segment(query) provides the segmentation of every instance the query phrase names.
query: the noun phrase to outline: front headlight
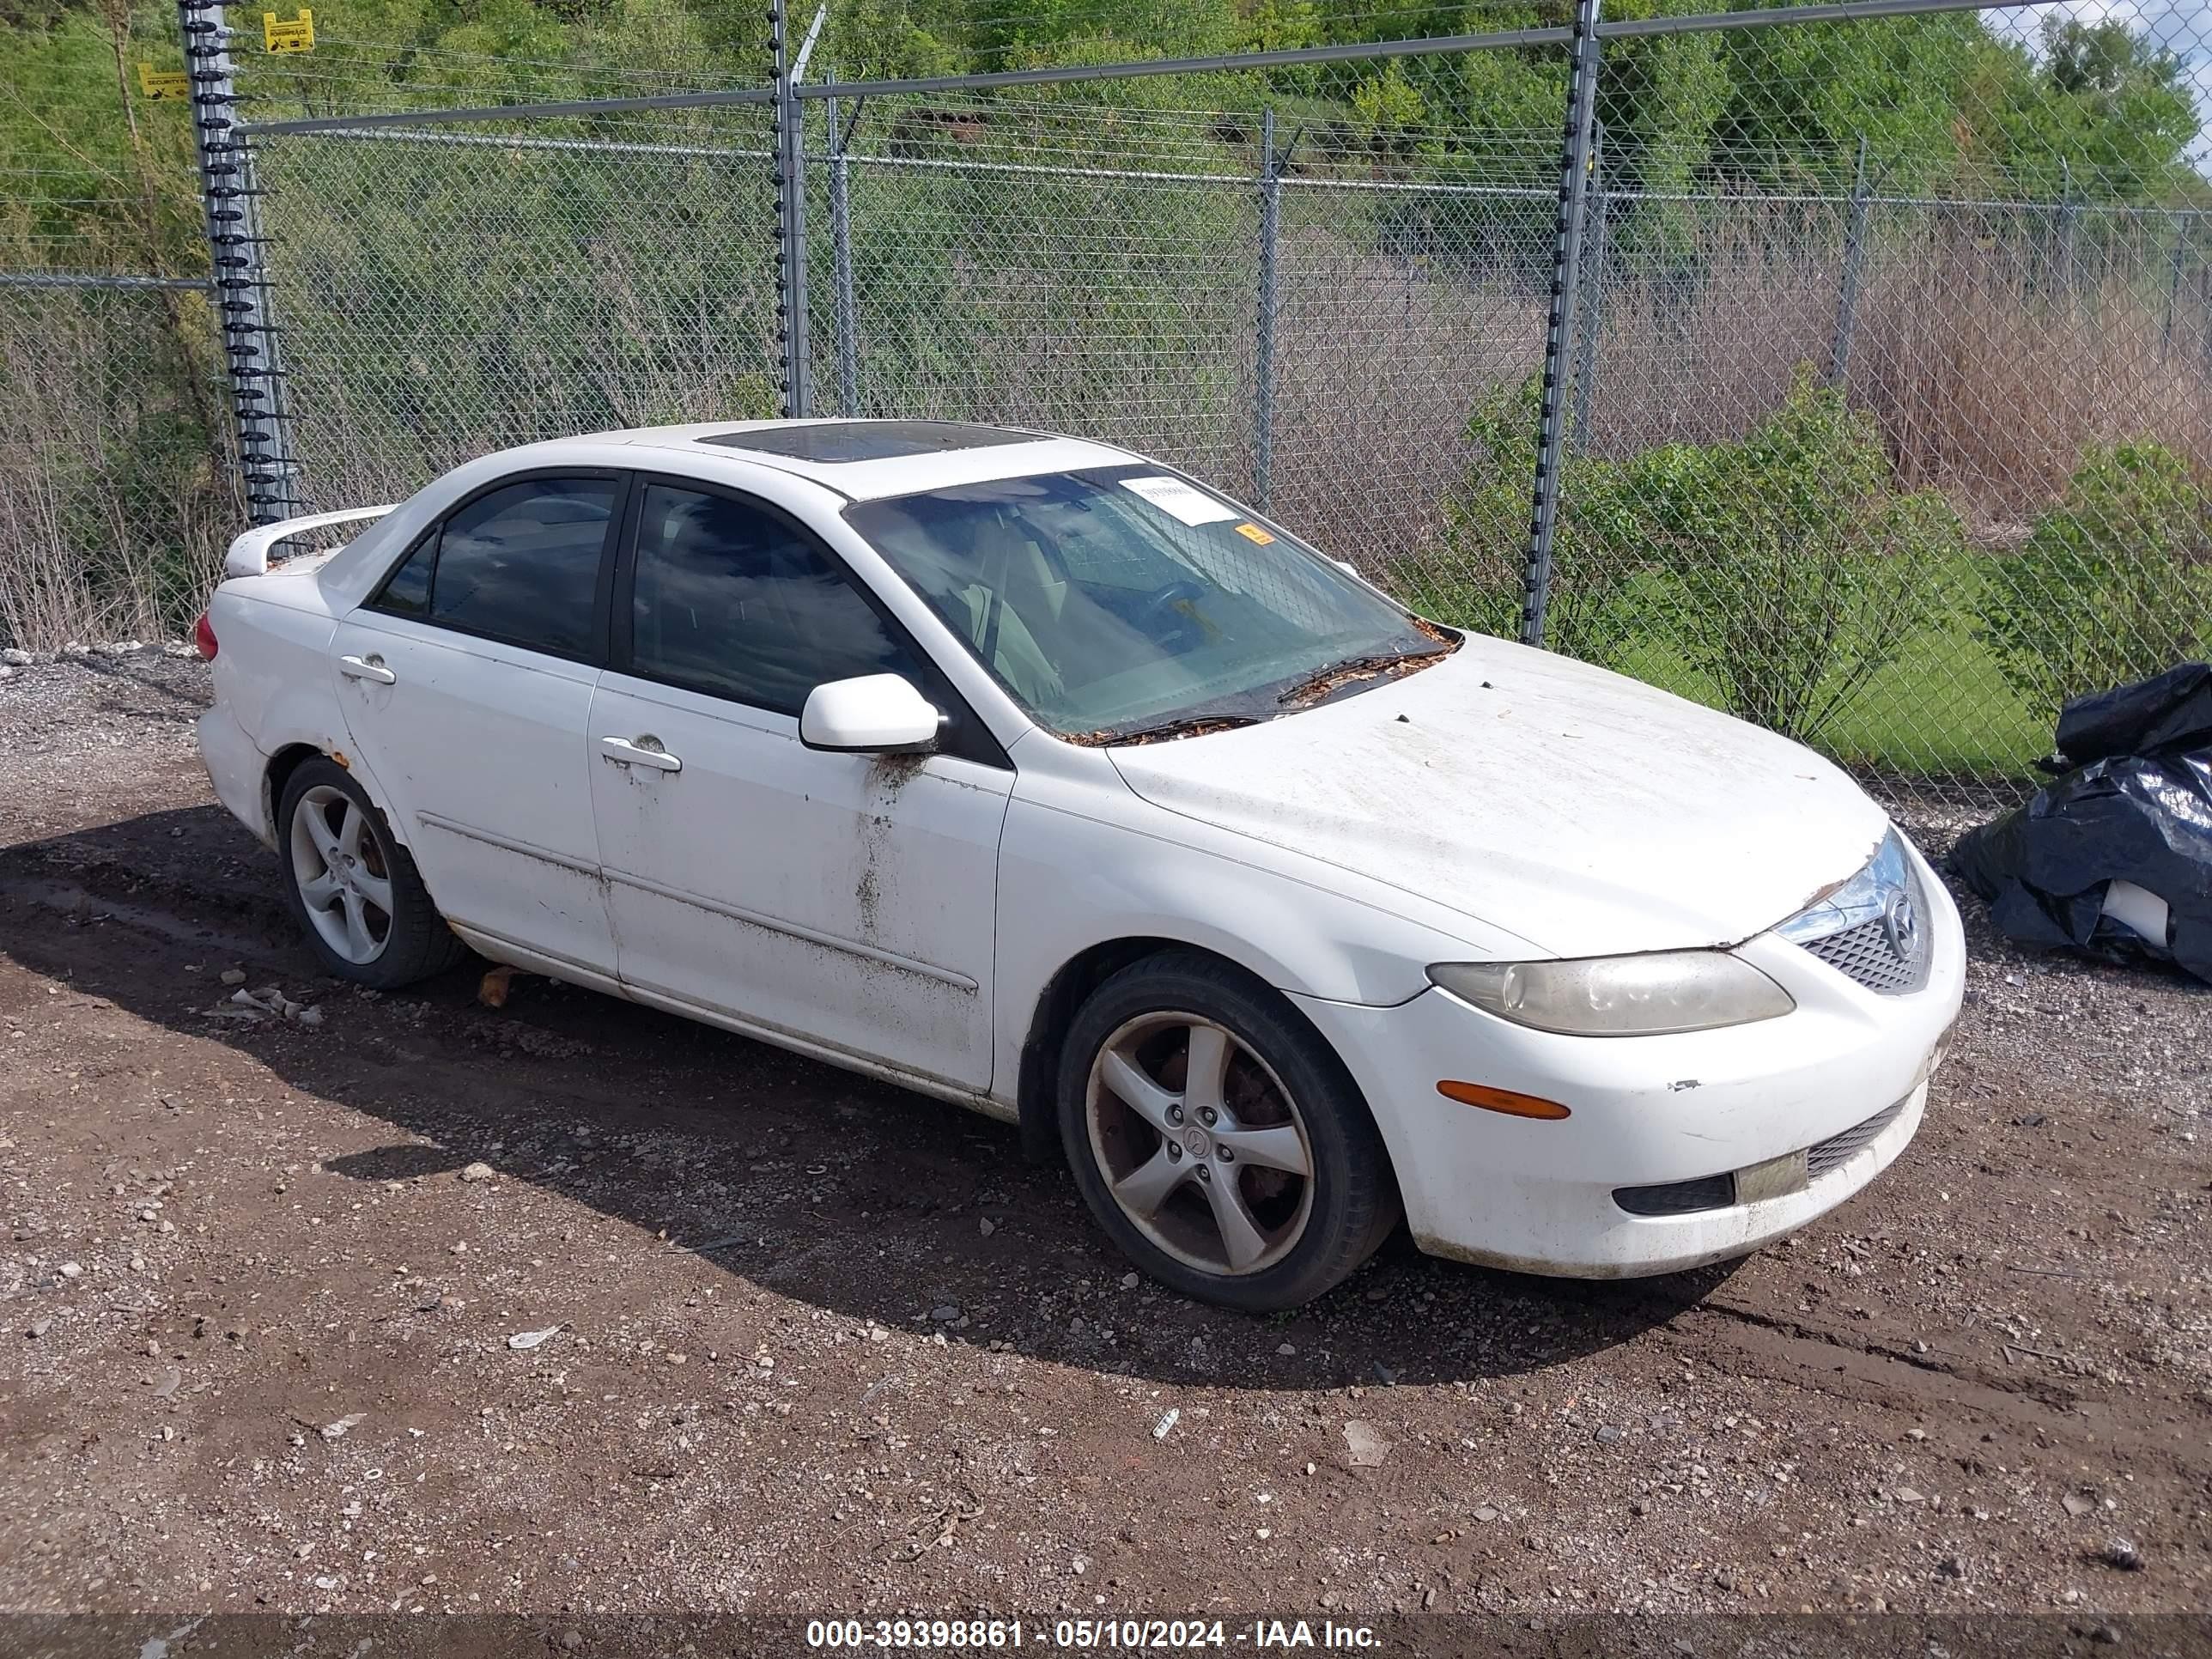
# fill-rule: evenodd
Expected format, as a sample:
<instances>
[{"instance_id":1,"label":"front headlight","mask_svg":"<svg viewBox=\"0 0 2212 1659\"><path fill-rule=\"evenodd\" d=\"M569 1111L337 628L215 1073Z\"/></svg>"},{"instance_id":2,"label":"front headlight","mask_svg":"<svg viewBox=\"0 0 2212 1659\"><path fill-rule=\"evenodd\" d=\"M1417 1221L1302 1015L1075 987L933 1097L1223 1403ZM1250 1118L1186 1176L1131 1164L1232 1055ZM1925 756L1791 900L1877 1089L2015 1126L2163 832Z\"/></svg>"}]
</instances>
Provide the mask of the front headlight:
<instances>
[{"instance_id":1,"label":"front headlight","mask_svg":"<svg viewBox=\"0 0 2212 1659\"><path fill-rule=\"evenodd\" d=\"M1767 975L1735 956L1719 951L1682 951L1612 957L1503 963L1436 963L1426 969L1432 982L1492 1013L1517 1024L1551 1032L1591 1036L1623 1036L1680 1033L1756 1022L1784 1015L1796 1006L1788 992Z\"/></svg>"}]
</instances>

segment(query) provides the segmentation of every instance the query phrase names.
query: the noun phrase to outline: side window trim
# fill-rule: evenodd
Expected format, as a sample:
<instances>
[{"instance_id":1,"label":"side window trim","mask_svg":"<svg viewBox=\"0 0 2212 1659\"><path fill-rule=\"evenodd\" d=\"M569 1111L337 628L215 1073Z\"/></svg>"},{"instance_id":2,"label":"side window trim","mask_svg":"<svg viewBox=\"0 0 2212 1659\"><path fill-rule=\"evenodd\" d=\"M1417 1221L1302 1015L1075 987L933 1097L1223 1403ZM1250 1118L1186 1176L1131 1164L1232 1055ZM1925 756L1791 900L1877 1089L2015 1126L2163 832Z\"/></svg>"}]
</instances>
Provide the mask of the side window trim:
<instances>
[{"instance_id":1,"label":"side window trim","mask_svg":"<svg viewBox=\"0 0 2212 1659\"><path fill-rule=\"evenodd\" d=\"M869 608L925 679L921 690L949 715L945 741L938 752L1000 770L1015 769L1005 750L906 626L821 536L791 510L735 486L683 475L639 471L630 475L630 485L620 519L621 529L611 586L611 623L607 671L657 684L665 684L721 702L797 720L724 692L693 686L640 672L635 665L635 596L638 541L646 492L655 486L725 499L768 517L787 529Z\"/></svg>"},{"instance_id":2,"label":"side window trim","mask_svg":"<svg viewBox=\"0 0 2212 1659\"><path fill-rule=\"evenodd\" d=\"M453 502L393 560L379 579L372 594L358 609L463 637L478 639L591 667L605 668L613 661L610 638L620 550L629 536L635 501L641 493L634 471L603 466L556 466L527 469L506 474L476 489ZM441 539L452 520L486 496L515 485L544 479L610 481L614 484L613 499L600 549L589 650L580 656L547 649L540 645L456 624L428 614L418 615L386 611L380 606L386 591L418 550L433 539ZM437 555L433 555L428 603L434 605Z\"/></svg>"},{"instance_id":3,"label":"side window trim","mask_svg":"<svg viewBox=\"0 0 2212 1659\"><path fill-rule=\"evenodd\" d=\"M653 486L672 482L658 474L633 471L617 529L616 557L612 562L607 661L608 671L638 678L634 666L635 629L634 602L637 544L645 498Z\"/></svg>"}]
</instances>

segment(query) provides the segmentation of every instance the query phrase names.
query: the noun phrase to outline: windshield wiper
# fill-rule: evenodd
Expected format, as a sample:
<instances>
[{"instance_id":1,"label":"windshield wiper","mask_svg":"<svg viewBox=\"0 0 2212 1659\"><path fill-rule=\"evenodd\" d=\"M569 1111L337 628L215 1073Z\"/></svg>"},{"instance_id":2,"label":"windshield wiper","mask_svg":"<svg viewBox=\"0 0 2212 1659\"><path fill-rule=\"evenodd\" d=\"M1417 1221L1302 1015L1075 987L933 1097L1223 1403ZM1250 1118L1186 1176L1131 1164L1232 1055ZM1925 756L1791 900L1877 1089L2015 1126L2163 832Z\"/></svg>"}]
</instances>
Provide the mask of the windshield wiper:
<instances>
[{"instance_id":1,"label":"windshield wiper","mask_svg":"<svg viewBox=\"0 0 2212 1659\"><path fill-rule=\"evenodd\" d=\"M1186 715L1130 730L1108 729L1072 736L1068 740L1096 747L1155 742L1260 724L1259 717L1248 714L1216 713Z\"/></svg>"},{"instance_id":2,"label":"windshield wiper","mask_svg":"<svg viewBox=\"0 0 2212 1659\"><path fill-rule=\"evenodd\" d=\"M1439 646L1425 650L1365 653L1337 660L1295 682L1278 696L1278 703L1287 704L1317 695L1344 681L1383 672L1395 667L1449 654L1455 646Z\"/></svg>"}]
</instances>

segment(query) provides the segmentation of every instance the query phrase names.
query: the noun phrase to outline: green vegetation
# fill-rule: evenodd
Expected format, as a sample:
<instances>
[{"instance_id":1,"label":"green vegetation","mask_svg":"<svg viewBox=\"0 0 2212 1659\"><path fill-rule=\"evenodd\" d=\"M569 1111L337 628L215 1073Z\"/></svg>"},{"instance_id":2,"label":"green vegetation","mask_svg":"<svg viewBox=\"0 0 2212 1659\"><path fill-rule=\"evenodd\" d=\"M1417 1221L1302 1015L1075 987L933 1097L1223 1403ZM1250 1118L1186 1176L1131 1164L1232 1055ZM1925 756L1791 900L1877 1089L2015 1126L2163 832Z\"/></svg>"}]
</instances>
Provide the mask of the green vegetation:
<instances>
[{"instance_id":1,"label":"green vegetation","mask_svg":"<svg viewBox=\"0 0 2212 1659\"><path fill-rule=\"evenodd\" d=\"M1393 573L1393 586L1418 609L1437 620L1502 636L1516 637L1522 610L1525 556L1538 442L1540 388L1534 375L1516 386L1496 387L1482 399L1468 422L1467 435L1474 459L1464 483L1446 497L1440 556L1419 559ZM1633 572L1627 562L1607 556L1620 470L1609 463L1571 462L1571 487L1561 489L1552 541L1553 577L1546 637L1555 650L1614 667L1639 631L1630 590Z\"/></svg>"},{"instance_id":2,"label":"green vegetation","mask_svg":"<svg viewBox=\"0 0 2212 1659\"><path fill-rule=\"evenodd\" d=\"M2052 202L2212 207L2190 155L2199 125L2183 61L2120 23L2053 20L2032 46L1969 14L1610 42L1598 95L1606 182L1699 198L1613 205L1607 224L1621 281L1602 354L1617 429L1569 460L1556 544L1550 642L1859 758L1922 770L2013 771L2043 747L2058 696L2205 649L2211 444L2187 395L2154 441L2112 444L2098 387L2197 373L2160 320L2168 257L2125 215L2082 219L2074 255L2103 287L2054 313L2037 213L1936 228L1888 251L1892 274L1933 247L1967 262L1943 314L1905 283L1863 300L1853 401L1779 368L1826 349L1836 252L1817 226L1741 210L1744 191L1844 190L1862 139L1887 192ZM896 161L1089 162L1249 179L1262 106L1297 135L1300 181L1539 186L1519 193L1289 192L1279 476L1358 480L1400 466L1441 514L1376 550L1431 613L1510 635L1516 629L1536 420L1523 331L1538 312L1566 62L1547 47L870 101L861 152ZM295 137L261 149L279 241L277 292L313 489L333 502L377 497L468 454L553 430L769 411L775 403L772 214L765 168L673 147L763 148L757 110L534 124L527 137L641 139L672 147L651 156L526 148L514 127L469 128L471 149ZM987 415L1110 433L1235 482L1251 408L1253 202L1241 191L889 165L857 167L852 183L862 410ZM0 459L0 638L146 631L184 618L231 519L207 310L194 296L0 298L0 362L15 392ZM185 109L138 95L137 65L178 66L173 9L157 0L0 0L1 269L204 270ZM256 118L632 94L765 80L765 6L713 0L325 0L313 55L279 59L240 48ZM1566 0L1376 10L1369 0L837 0L814 63L848 79L1264 50L1564 23ZM1689 348L1723 416L1683 432L1665 404ZM817 253L813 296L816 383L836 384L827 258ZM1405 409L1424 394L1419 428L1381 441L1352 404ZM1714 9L1715 0L1607 0L1615 19ZM1352 316L1356 376L1317 374ZM2028 417L2020 392L2081 385ZM2038 463L2019 465L2019 425L2034 426ZM1339 490L1350 532L1368 497Z\"/></svg>"},{"instance_id":3,"label":"green vegetation","mask_svg":"<svg viewBox=\"0 0 2212 1659\"><path fill-rule=\"evenodd\" d=\"M2033 712L2014 690L1975 629L1976 607L1992 561L1986 555L1957 552L1923 563L1917 629L1836 708L1815 736L1816 747L1845 763L1903 775L1995 778L2021 776L2051 747L2052 716ZM1727 686L1687 659L1678 642L1684 596L1666 592L1662 575L1647 569L1629 580L1621 605L1626 624L1607 666L1716 708L1732 707ZM1431 570L1398 585L1426 614L1516 636L1518 605L1501 628L1488 599ZM1711 627L1717 638L1723 624L1716 616Z\"/></svg>"},{"instance_id":4,"label":"green vegetation","mask_svg":"<svg viewBox=\"0 0 2212 1659\"><path fill-rule=\"evenodd\" d=\"M1896 774L1935 777L2020 777L2051 747L2052 718L2032 714L2008 684L1973 630L1974 604L1990 561L1981 555L1964 554L1935 562L1927 568L1923 626L1906 649L1868 679L1820 732L1816 746L1844 763ZM1623 672L1712 707L1727 707L1721 687L1692 670L1662 637L1631 647L1618 665Z\"/></svg>"},{"instance_id":5,"label":"green vegetation","mask_svg":"<svg viewBox=\"0 0 2212 1659\"><path fill-rule=\"evenodd\" d=\"M1874 676L1912 650L1928 615L1930 563L1963 547L1959 517L1939 494L1900 491L1871 416L1848 409L1839 391L1815 386L1804 366L1783 407L1737 443L1666 446L1639 457L1629 468L1658 561L1672 578L1662 617L1688 665L1720 685L1730 711L1800 739L1817 738Z\"/></svg>"},{"instance_id":6,"label":"green vegetation","mask_svg":"<svg viewBox=\"0 0 2212 1659\"><path fill-rule=\"evenodd\" d=\"M2069 697L2148 677L2212 651L2212 493L2181 458L2155 441L2093 447L2084 456L2061 501L2039 515L2018 555L1992 562L1979 598L1978 632L2009 684L2031 708L2052 714Z\"/></svg>"},{"instance_id":7,"label":"green vegetation","mask_svg":"<svg viewBox=\"0 0 2212 1659\"><path fill-rule=\"evenodd\" d=\"M2070 162L2077 200L2202 200L2205 190L2185 158L2198 126L2182 59L2114 21L2050 21L2037 51L1961 12L1860 24L1615 40L1608 48L1599 102L1610 170L1654 188L1835 185L1863 136L1894 189L2054 198L2062 160ZM581 97L761 82L767 66L764 7L709 0L338 0L319 9L316 52L280 60L241 49L257 116ZM0 227L23 235L117 224L88 199L135 202L121 228L143 255L173 261L187 253L191 225L185 112L131 91L137 61L178 65L173 9L155 0L0 0L0 151L59 186L35 192L56 205ZM839 0L816 58L848 79L1294 47L1401 36L1558 25L1569 16L1565 0L1468 9L1455 5L1377 9L1363 0L1037 0L1012 9L973 0ZM1364 152L1372 164L1480 170L1556 132L1564 87L1564 54L1549 48L1284 68L1261 73L1087 84L1042 94L1091 103L1251 110L1269 100L1297 112L1322 148ZM1711 0L1616 0L1611 18L1710 9Z\"/></svg>"},{"instance_id":8,"label":"green vegetation","mask_svg":"<svg viewBox=\"0 0 2212 1659\"><path fill-rule=\"evenodd\" d=\"M2146 677L2212 651L2212 486L2173 450L2148 440L2088 447L2058 502L2039 514L2018 548L1970 550L1960 518L1940 493L1901 489L1874 420L1801 368L1784 405L1736 442L1657 445L1622 461L1571 453L1563 464L1547 641L1553 646L1809 741L1847 759L1925 773L2008 774L2046 750L2057 708L2069 697ZM1537 397L1534 380L1486 400L1469 425L1470 475L1446 502L1441 546L1403 569L1401 584L1422 609L1443 620L1511 637L1517 629Z\"/></svg>"},{"instance_id":9,"label":"green vegetation","mask_svg":"<svg viewBox=\"0 0 2212 1659\"><path fill-rule=\"evenodd\" d=\"M1781 407L1736 442L1657 445L1622 461L1572 454L1563 463L1547 640L1556 648L1613 666L1707 687L1730 712L1804 741L1821 737L1877 676L1911 654L1934 613L1936 568L1964 550L1964 529L1941 495L1899 489L1874 420L1801 367ZM1478 413L1468 434L1479 455L1464 492L1448 504L1443 553L1433 564L1471 578L1427 594L1450 621L1509 634L1519 605L1519 520L1510 509L1530 488L1537 386L1532 378L1510 400L1495 399ZM1661 646L1679 670L1650 660Z\"/></svg>"}]
</instances>

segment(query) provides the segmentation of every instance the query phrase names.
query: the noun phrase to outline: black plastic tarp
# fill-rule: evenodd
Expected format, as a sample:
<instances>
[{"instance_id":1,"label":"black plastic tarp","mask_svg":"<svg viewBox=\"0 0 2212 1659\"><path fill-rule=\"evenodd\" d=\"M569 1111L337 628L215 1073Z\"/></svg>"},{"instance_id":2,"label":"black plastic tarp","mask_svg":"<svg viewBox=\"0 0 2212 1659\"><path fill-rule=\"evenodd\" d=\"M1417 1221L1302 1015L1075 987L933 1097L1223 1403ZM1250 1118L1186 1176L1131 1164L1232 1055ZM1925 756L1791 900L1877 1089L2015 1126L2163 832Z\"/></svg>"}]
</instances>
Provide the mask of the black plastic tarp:
<instances>
[{"instance_id":1,"label":"black plastic tarp","mask_svg":"<svg viewBox=\"0 0 2212 1659\"><path fill-rule=\"evenodd\" d=\"M1992 921L2007 937L2027 945L2072 948L2112 961L2170 960L2212 983L2212 666L2191 663L2138 684L2073 700L2063 709L2057 732L2058 753L2070 767L2012 813L1966 833L1952 849L1953 867L1991 905ZM2107 896L2115 882L2131 884L2164 902L2166 937L2154 939L2107 912Z\"/></svg>"}]
</instances>

